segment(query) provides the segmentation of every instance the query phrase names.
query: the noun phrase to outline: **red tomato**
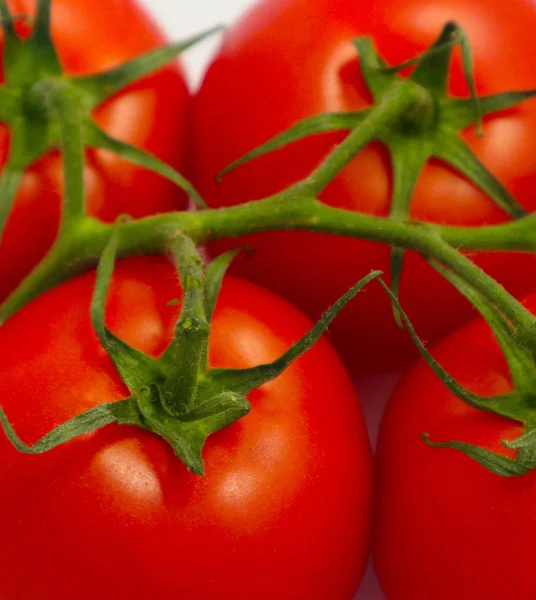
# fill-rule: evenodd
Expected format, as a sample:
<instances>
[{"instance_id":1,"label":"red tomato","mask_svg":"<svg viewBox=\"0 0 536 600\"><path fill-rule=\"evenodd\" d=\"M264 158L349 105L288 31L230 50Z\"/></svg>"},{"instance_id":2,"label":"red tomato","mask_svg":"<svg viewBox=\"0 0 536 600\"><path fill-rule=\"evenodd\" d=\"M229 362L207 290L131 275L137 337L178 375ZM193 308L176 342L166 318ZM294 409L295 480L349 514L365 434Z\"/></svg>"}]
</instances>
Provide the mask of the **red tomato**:
<instances>
[{"instance_id":1,"label":"red tomato","mask_svg":"<svg viewBox=\"0 0 536 600\"><path fill-rule=\"evenodd\" d=\"M371 481L371 455L359 403L343 365L327 341L323 340L278 378L250 394L252 410L249 416L209 438L204 453L207 474L203 479L190 474L162 439L136 428L111 426L38 457L17 454L2 434L0 440L0 528L2 532L0 596L14 600L44 597L52 589L56 600L177 598L204 600L209 598L349 600L358 586L367 556ZM128 394L91 328L88 311L95 275L85 274L45 294L13 317L0 331L2 405L18 433L30 443L57 425L100 403L119 400ZM250 283L229 277L224 283L212 325L210 360L213 366L243 368L274 360L308 329L311 323L287 302ZM178 308L167 303L181 294L174 269L162 258L137 258L118 263L107 309L107 323L117 335L148 354L159 355L171 340Z\"/></svg>"},{"instance_id":2,"label":"red tomato","mask_svg":"<svg viewBox=\"0 0 536 600\"><path fill-rule=\"evenodd\" d=\"M536 472L515 478L504 478L489 471L456 450L431 448L420 438L423 432L429 433L431 440L439 442L457 440L472 443L512 458L513 452L502 445L500 440L510 440L522 435L521 425L503 418L471 408L451 394L421 360L403 380L388 408L379 439L379 500L375 546L376 568L388 600L493 600L536 597L536 585L532 569L536 556L531 541L536 534ZM432 351L442 365L463 385L479 395L489 397L508 392L512 387L509 371L496 341L486 323L481 318L462 328ZM525 305L530 309L536 311L536 295L530 295Z\"/></svg>"},{"instance_id":3,"label":"red tomato","mask_svg":"<svg viewBox=\"0 0 536 600\"><path fill-rule=\"evenodd\" d=\"M220 170L238 157L304 118L324 112L357 110L370 105L371 96L364 83L352 39L361 35L371 35L379 51L393 65L415 56L431 45L448 19L458 21L467 31L474 51L477 86L481 95L536 87L536 75L528 57L535 49L536 3L526 1L468 0L379 0L370 2L351 0L266 0L259 3L227 33L224 44L208 72L196 102L196 166L198 186L212 206L226 206L267 196L306 176L345 134L327 134L304 140L278 152L245 165L217 184L214 177ZM240 263L240 273L281 293L315 317L353 282L374 268L389 271L389 247L315 234L286 232L260 235L236 243L255 247L255 259ZM486 119L484 138L477 138L473 127L462 135L482 161L529 211L535 209L536 162L532 134L536 126L536 104L534 100L506 113ZM347 308L331 329L332 339L352 367L363 369L390 369L416 356L406 333L395 328L390 303L378 286L372 286L358 303ZM435 162L427 165L417 185L412 202L413 219L474 226L504 221L509 218L472 184L446 166ZM409 256L404 272L401 293L402 303L424 339L430 342L470 317L472 308L416 255ZM321 196L327 205L378 215L388 215L391 191L391 170L387 150L377 142L361 153ZM500 254L479 254L477 262L515 293L527 289L534 277L535 258L518 255L514 257ZM453 95L469 96L459 54L456 50L449 90ZM218 251L231 243L219 244Z\"/></svg>"},{"instance_id":4,"label":"red tomato","mask_svg":"<svg viewBox=\"0 0 536 600\"><path fill-rule=\"evenodd\" d=\"M142 53L166 43L162 33L134 0L52 0L52 34L65 70L70 74L89 74L114 67ZM187 170L185 137L187 129L186 117L189 95L182 73L176 65L172 65L130 87L98 109L95 115L99 124L111 135L155 154L181 171ZM56 152L36 162L26 173L7 224L0 250L0 301L4 298L44 255L54 241L60 216L63 179L61 160ZM85 173L87 207L90 214L110 223L124 213L137 217L184 208L187 199L175 185L104 151L88 151ZM14 14L35 14L35 0L9 0L9 5ZM6 162L10 136L5 126L0 126L0 166Z\"/></svg>"}]
</instances>

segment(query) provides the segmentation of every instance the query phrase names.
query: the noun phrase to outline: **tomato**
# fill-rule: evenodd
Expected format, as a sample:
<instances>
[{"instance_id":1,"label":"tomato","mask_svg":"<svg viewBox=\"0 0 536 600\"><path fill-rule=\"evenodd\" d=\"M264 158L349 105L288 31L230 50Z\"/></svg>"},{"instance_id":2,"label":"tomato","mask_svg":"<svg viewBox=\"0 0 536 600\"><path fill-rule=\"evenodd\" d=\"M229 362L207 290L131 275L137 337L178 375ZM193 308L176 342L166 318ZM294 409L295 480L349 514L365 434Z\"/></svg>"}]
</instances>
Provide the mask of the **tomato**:
<instances>
[{"instance_id":1,"label":"tomato","mask_svg":"<svg viewBox=\"0 0 536 600\"><path fill-rule=\"evenodd\" d=\"M0 552L0 596L12 600L45 597L53 592L54 599L181 598L192 600L212 598L257 599L289 598L349 600L358 586L367 556L371 493L371 455L362 416L352 383L334 350L325 338L278 378L250 394L251 414L210 438L204 450L206 477L192 476L163 440L138 428L109 426L41 456L20 455L0 436L0 528L3 536ZM98 404L119 400L129 394L91 328L88 311L95 276L90 272L49 291L18 313L0 329L2 406L20 437L33 442L57 425ZM312 324L286 301L246 281L230 277L225 279L213 321L209 362L214 366L243 368L274 360L305 332ZM174 269L164 259L148 257L125 260L117 265L107 306L107 323L115 333L147 354L158 356L171 340L179 308L168 303L181 295Z\"/></svg>"},{"instance_id":2,"label":"tomato","mask_svg":"<svg viewBox=\"0 0 536 600\"><path fill-rule=\"evenodd\" d=\"M529 57L535 48L531 24L536 25L536 6L534 2L491 0L426 0L357 2L353 0L263 0L227 32L222 48L209 69L195 103L196 182L211 206L227 206L270 195L307 176L345 133L318 135L252 162L229 174L220 185L214 181L217 173L234 160L306 117L326 112L355 111L371 104L371 96L365 85L352 39L362 35L372 36L378 50L393 65L418 55L433 43L448 20L457 20L465 29L473 46L477 87L481 95L535 87L536 77ZM389 271L389 247L317 234L285 232L259 235L236 243L255 247L255 259L240 263L240 273L285 295L313 317L371 268ZM478 138L473 127L462 134L479 158L529 212L535 209L536 157L531 137L536 125L536 100L485 120L485 137ZM379 370L391 369L416 356L406 333L395 327L388 298L373 285L358 303L347 308L331 329L331 339L352 368ZM412 219L475 226L505 221L509 218L472 184L444 164L430 162L421 174L412 201ZM421 335L430 343L470 317L472 308L416 255L409 255L403 274L401 301ZM320 197L328 205L385 217L390 209L391 171L388 151L377 142L364 149ZM534 257L479 254L477 262L515 293L528 289L535 269ZM460 55L456 50L449 86L453 95L468 96ZM215 247L218 252L229 245L228 241Z\"/></svg>"},{"instance_id":3,"label":"tomato","mask_svg":"<svg viewBox=\"0 0 536 600\"><path fill-rule=\"evenodd\" d=\"M166 43L163 35L141 7L133 0L52 0L52 34L65 70L70 74L89 74L112 68L142 53ZM153 153L182 172L187 171L186 138L189 95L182 72L177 65L171 65L137 83L99 107L95 114L97 122L108 134ZM59 155L55 152L44 157L27 170L8 221L0 248L0 301L4 298L44 255L51 245L57 232L60 215L63 184L62 165ZM88 152L85 173L87 209L90 214L110 223L122 213L137 217L184 208L187 199L174 184L101 150ZM13 0L8 3L14 14L35 14L36 0ZM5 126L0 126L0 166L6 162L9 145L9 134Z\"/></svg>"},{"instance_id":4,"label":"tomato","mask_svg":"<svg viewBox=\"0 0 536 600\"><path fill-rule=\"evenodd\" d=\"M497 600L507 597L536 597L536 587L531 568L536 556L530 541L536 533L536 472L520 477L504 478L489 471L461 453L451 449L430 448L421 438L422 433L428 432L431 440L439 442L457 440L472 443L512 458L513 452L502 445L501 440L511 440L523 434L520 424L470 407L451 394L421 360L403 379L389 406L381 429L378 452L379 468L379 501L374 549L376 569L388 600ZM432 352L446 370L468 389L482 396L489 397L508 392L512 387L509 371L498 345L489 328L481 318L458 330ZM536 312L536 295L530 295L524 305Z\"/></svg>"}]
</instances>

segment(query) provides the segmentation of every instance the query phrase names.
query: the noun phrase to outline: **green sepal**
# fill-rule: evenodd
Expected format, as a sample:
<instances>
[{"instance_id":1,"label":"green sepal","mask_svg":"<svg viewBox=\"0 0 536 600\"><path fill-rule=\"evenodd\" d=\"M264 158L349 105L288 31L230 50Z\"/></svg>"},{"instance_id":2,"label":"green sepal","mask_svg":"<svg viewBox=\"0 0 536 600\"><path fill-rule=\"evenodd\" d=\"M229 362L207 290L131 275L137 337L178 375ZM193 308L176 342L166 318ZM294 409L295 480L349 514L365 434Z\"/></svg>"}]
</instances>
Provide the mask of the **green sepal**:
<instances>
[{"instance_id":1,"label":"green sepal","mask_svg":"<svg viewBox=\"0 0 536 600\"><path fill-rule=\"evenodd\" d=\"M4 167L0 176L0 243L2 240L4 229L19 187L24 171L19 168L13 168L9 161Z\"/></svg>"},{"instance_id":2,"label":"green sepal","mask_svg":"<svg viewBox=\"0 0 536 600\"><path fill-rule=\"evenodd\" d=\"M237 256L246 250L245 248L238 248L226 252L220 255L210 262L206 269L205 280L205 291L204 304L207 321L211 322L217 302L218 297L220 292L223 279L230 265Z\"/></svg>"},{"instance_id":3,"label":"green sepal","mask_svg":"<svg viewBox=\"0 0 536 600\"><path fill-rule=\"evenodd\" d=\"M202 450L208 436L213 433L227 427L243 417L250 411L250 405L246 398L234 393L223 394L219 397L210 400L210 409L203 413L202 404L197 410L202 417L197 420L179 420L169 415L164 408L158 396L158 390L153 386L140 395L138 399L138 405L143 418L150 430L166 440L173 449L175 453L192 473L203 476L205 471L202 455Z\"/></svg>"},{"instance_id":4,"label":"green sepal","mask_svg":"<svg viewBox=\"0 0 536 600\"><path fill-rule=\"evenodd\" d=\"M29 45L34 47L40 73L42 77L53 76L57 76L61 77L63 72L62 66L51 36L51 8L52 0L38 0L37 5L37 11L32 34Z\"/></svg>"},{"instance_id":5,"label":"green sepal","mask_svg":"<svg viewBox=\"0 0 536 600\"><path fill-rule=\"evenodd\" d=\"M450 165L466 177L489 196L502 210L515 219L523 218L527 213L523 208L493 174L489 172L459 135L453 131L443 128L436 138L432 155Z\"/></svg>"},{"instance_id":6,"label":"green sepal","mask_svg":"<svg viewBox=\"0 0 536 600\"><path fill-rule=\"evenodd\" d=\"M478 135L482 134L482 118L483 114L480 97L477 92L474 74L474 63L472 51L467 35L457 22L447 22L439 37L429 50L415 60L417 67L409 79L421 85L432 93L438 99L446 97L448 89L448 74L453 46L459 43L462 54L462 62L465 76L469 89L471 98L469 102L473 116L472 122L476 122Z\"/></svg>"},{"instance_id":7,"label":"green sepal","mask_svg":"<svg viewBox=\"0 0 536 600\"><path fill-rule=\"evenodd\" d=\"M381 271L373 271L354 286L329 309L325 312L313 328L280 357L271 363L245 369L212 369L206 375L206 380L199 385L201 389L210 390L212 394L229 390L233 390L239 394L245 394L274 379L289 367L291 363L301 356L314 345L347 303L351 300L370 282L381 275Z\"/></svg>"},{"instance_id":8,"label":"green sepal","mask_svg":"<svg viewBox=\"0 0 536 600\"><path fill-rule=\"evenodd\" d=\"M360 68L364 79L372 95L375 102L379 102L384 95L388 93L393 84L396 79L396 73L390 72L387 64L382 57L376 50L373 42L370 37L358 37L353 40L353 44L357 51L359 58Z\"/></svg>"},{"instance_id":9,"label":"green sepal","mask_svg":"<svg viewBox=\"0 0 536 600\"><path fill-rule=\"evenodd\" d=\"M457 40L453 40L442 45L437 45L435 44L423 53L395 65L382 67L380 70L386 73L392 74L396 74L407 68L418 66L423 60L423 59L429 55L443 54L447 50L457 44ZM411 79L410 75L409 79Z\"/></svg>"},{"instance_id":10,"label":"green sepal","mask_svg":"<svg viewBox=\"0 0 536 600\"><path fill-rule=\"evenodd\" d=\"M102 404L58 426L34 444L29 446L21 440L6 417L5 412L0 407L0 423L8 439L19 452L29 454L43 454L80 436L89 433L113 423L124 425L135 425L142 426L138 411L136 402L134 398L129 398L114 403Z\"/></svg>"},{"instance_id":11,"label":"green sepal","mask_svg":"<svg viewBox=\"0 0 536 600\"><path fill-rule=\"evenodd\" d=\"M186 423L214 417L217 415L240 415L235 418L240 418L248 413L251 409L249 401L243 396L235 394L232 392L224 392L217 396L201 402L198 406L187 413L179 417L179 420Z\"/></svg>"},{"instance_id":12,"label":"green sepal","mask_svg":"<svg viewBox=\"0 0 536 600\"><path fill-rule=\"evenodd\" d=\"M357 51L359 58L361 71L366 83L370 90L376 102L380 101L383 96L389 91L393 83L396 79L396 75L387 70L388 65L375 49L373 42L370 37L360 37L353 40L353 44Z\"/></svg>"},{"instance_id":13,"label":"green sepal","mask_svg":"<svg viewBox=\"0 0 536 600\"><path fill-rule=\"evenodd\" d=\"M525 406L522 397L515 392L495 397L481 397L468 390L456 381L434 358L423 343L416 332L409 318L402 308L398 299L380 277L378 281L395 305L409 334L424 360L440 380L453 394L472 407L513 419L519 419L521 413L525 416Z\"/></svg>"},{"instance_id":14,"label":"green sepal","mask_svg":"<svg viewBox=\"0 0 536 600\"><path fill-rule=\"evenodd\" d=\"M463 442L455 441L443 442L439 443L430 441L427 434L423 434L423 438L428 445L435 448L445 448L457 450L474 460L486 469L503 477L522 476L534 469L536 465L525 464L521 462L495 453L475 445Z\"/></svg>"},{"instance_id":15,"label":"green sepal","mask_svg":"<svg viewBox=\"0 0 536 600\"><path fill-rule=\"evenodd\" d=\"M324 113L307 118L299 122L294 126L247 153L223 169L217 176L217 181L221 181L225 176L239 167L255 159L291 144L302 139L315 135L337 131L352 130L356 128L365 118L370 113L370 109L366 109L358 112L340 113Z\"/></svg>"},{"instance_id":16,"label":"green sepal","mask_svg":"<svg viewBox=\"0 0 536 600\"><path fill-rule=\"evenodd\" d=\"M448 126L457 131L464 129L475 123L475 116L473 100L454 98L449 98L441 103L441 113L443 122ZM536 90L527 90L501 93L483 97L480 99L481 111L483 116L496 113L513 108L526 101L532 98L536 95Z\"/></svg>"},{"instance_id":17,"label":"green sepal","mask_svg":"<svg viewBox=\"0 0 536 600\"><path fill-rule=\"evenodd\" d=\"M30 82L35 78L36 68L36 61L32 51L30 49L18 35L15 28L14 17L10 10L6 0L0 0L0 20L3 33L3 68L6 85L23 85Z\"/></svg>"},{"instance_id":18,"label":"green sepal","mask_svg":"<svg viewBox=\"0 0 536 600\"><path fill-rule=\"evenodd\" d=\"M448 80L447 74L443 74L443 71L447 70L449 66L452 50L459 42L456 35L457 24L453 22L447 22L436 42L423 53L392 66L385 66L380 70L392 74L399 73L403 70L410 67L416 67L414 72L409 78L425 87L430 86L430 89L435 89L439 95L443 90L447 91L444 82ZM433 69L434 73L425 73L427 67ZM420 65L424 63L422 67Z\"/></svg>"},{"instance_id":19,"label":"green sepal","mask_svg":"<svg viewBox=\"0 0 536 600\"><path fill-rule=\"evenodd\" d=\"M390 251L390 260L391 282L392 290L396 297L399 297L402 274L406 255L406 251L403 247L393 246ZM392 310L396 325L401 329L403 329L403 323L400 314L396 305L392 303Z\"/></svg>"},{"instance_id":20,"label":"green sepal","mask_svg":"<svg viewBox=\"0 0 536 600\"><path fill-rule=\"evenodd\" d=\"M107 150L131 163L145 168L148 170L158 174L172 182L188 194L198 207L203 209L207 207L206 203L190 181L169 165L155 156L137 147L126 143L110 136L100 128L89 118L85 118L83 125L83 135L85 144L89 147Z\"/></svg>"},{"instance_id":21,"label":"green sepal","mask_svg":"<svg viewBox=\"0 0 536 600\"><path fill-rule=\"evenodd\" d=\"M202 456L202 449L209 435L229 426L250 412L250 404L245 397L230 392L224 393L203 403L184 420L178 420L170 416L164 409L160 401L158 386L151 384L137 395L118 402L100 405L58 426L34 444L28 445L19 438L3 411L0 407L0 423L8 439L19 452L34 455L46 453L85 434L91 433L110 424L129 425L148 430L166 440L191 472L198 475L204 475L204 466Z\"/></svg>"},{"instance_id":22,"label":"green sepal","mask_svg":"<svg viewBox=\"0 0 536 600\"><path fill-rule=\"evenodd\" d=\"M458 35L460 40L460 44L462 56L462 62L465 74L465 77L468 84L471 98L473 102L477 135L481 136L483 134L482 127L482 117L481 100L477 92L474 74L474 63L472 49L468 38L464 30L458 25Z\"/></svg>"},{"instance_id":23,"label":"green sepal","mask_svg":"<svg viewBox=\"0 0 536 600\"><path fill-rule=\"evenodd\" d=\"M115 264L115 260L120 233L119 226L115 225L109 241L102 255L98 266L95 286L91 306L91 320L95 331L102 345L131 393L136 393L141 389L153 382L163 381L165 374L163 367L159 362L127 344L112 333L105 325L105 308L108 291Z\"/></svg>"},{"instance_id":24,"label":"green sepal","mask_svg":"<svg viewBox=\"0 0 536 600\"><path fill-rule=\"evenodd\" d=\"M509 367L516 392L527 399L523 402L524 413L513 417L525 423L529 421L533 406L533 402L536 392L536 366L532 352L517 342L515 329L502 313L477 291L459 276L431 259L427 261L464 296L468 299L484 318L490 327L499 343L503 354Z\"/></svg>"},{"instance_id":25,"label":"green sepal","mask_svg":"<svg viewBox=\"0 0 536 600\"><path fill-rule=\"evenodd\" d=\"M86 109L91 110L134 82L156 71L164 66L186 50L218 32L222 31L222 26L217 26L207 31L182 41L158 48L141 55L108 71L94 75L73 77L69 79L77 88L83 91L86 102Z\"/></svg>"},{"instance_id":26,"label":"green sepal","mask_svg":"<svg viewBox=\"0 0 536 600\"><path fill-rule=\"evenodd\" d=\"M237 255L244 251L242 247L224 253L217 257L206 267L204 291L204 306L207 322L211 323L224 277L231 263ZM208 343L201 361L201 367L204 373L208 367Z\"/></svg>"},{"instance_id":27,"label":"green sepal","mask_svg":"<svg viewBox=\"0 0 536 600\"><path fill-rule=\"evenodd\" d=\"M417 65L410 77L414 82L418 84L440 96L446 96L448 88L448 74L453 48L458 42L458 27L456 23L448 22L444 27L440 35L436 41L426 53L418 58Z\"/></svg>"}]
</instances>

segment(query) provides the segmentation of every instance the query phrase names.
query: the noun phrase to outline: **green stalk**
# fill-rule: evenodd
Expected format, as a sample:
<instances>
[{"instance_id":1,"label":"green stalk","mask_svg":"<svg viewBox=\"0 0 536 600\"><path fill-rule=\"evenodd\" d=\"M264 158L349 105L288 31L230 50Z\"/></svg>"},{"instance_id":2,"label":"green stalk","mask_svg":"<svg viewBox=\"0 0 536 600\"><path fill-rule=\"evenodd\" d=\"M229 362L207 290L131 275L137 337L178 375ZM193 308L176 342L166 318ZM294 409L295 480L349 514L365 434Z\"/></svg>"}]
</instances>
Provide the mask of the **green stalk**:
<instances>
[{"instance_id":1,"label":"green stalk","mask_svg":"<svg viewBox=\"0 0 536 600\"><path fill-rule=\"evenodd\" d=\"M524 343L533 337L536 318L500 284L492 277L488 275L479 267L463 254L445 242L437 235L435 241L432 235L427 241L430 247L425 254L431 256L458 275L464 282L469 284L483 295L491 304L502 312L511 322L516 329L520 344Z\"/></svg>"},{"instance_id":2,"label":"green stalk","mask_svg":"<svg viewBox=\"0 0 536 600\"><path fill-rule=\"evenodd\" d=\"M524 327L529 327L530 317L502 287L454 248L461 250L496 250L536 252L536 214L502 225L479 228L464 228L441 226L415 222L400 222L329 207L312 198L302 197L290 202L282 193L270 198L230 208L192 212L171 213L129 222L121 227L118 249L120 256L167 253L170 239L178 230L198 243L219 239L239 237L255 233L279 230L301 230L319 232L399 246L434 258L473 285L491 302L499 302L503 312ZM54 250L7 300L0 309L0 322L8 318L29 301L47 289L96 263L109 240L110 226L87 219L63 247Z\"/></svg>"},{"instance_id":3,"label":"green stalk","mask_svg":"<svg viewBox=\"0 0 536 600\"><path fill-rule=\"evenodd\" d=\"M400 221L339 209L322 204L312 197L296 198L290 203L281 194L270 198L223 209L214 209L196 213L170 213L133 221L123 227L119 251L124 255L159 252L167 247L169 236L178 231L185 233L200 243L228 238L236 238L256 233L284 230L309 231L396 245L409 249L420 251L423 236L439 236L443 241L460 250L471 251L504 251L536 253L536 214L504 224L484 227L454 227L415 222ZM106 243L108 233L104 233L87 242L87 248L98 254Z\"/></svg>"},{"instance_id":4,"label":"green stalk","mask_svg":"<svg viewBox=\"0 0 536 600\"><path fill-rule=\"evenodd\" d=\"M64 197L60 235L73 229L77 222L85 218L84 161L84 150L82 130L82 114L79 97L74 88L65 82L58 79L45 79L35 87L37 96L44 99L49 109L56 113L60 129L60 141L63 155L64 183Z\"/></svg>"},{"instance_id":5,"label":"green stalk","mask_svg":"<svg viewBox=\"0 0 536 600\"><path fill-rule=\"evenodd\" d=\"M294 198L298 196L318 196L341 171L352 161L355 156L373 140L378 138L378 132L387 129L399 121L409 110L416 115L428 113L431 99L423 90L408 80L401 80L394 85L383 97L376 107L374 107L357 128L352 131L319 166L306 179L282 193L283 197Z\"/></svg>"},{"instance_id":6,"label":"green stalk","mask_svg":"<svg viewBox=\"0 0 536 600\"><path fill-rule=\"evenodd\" d=\"M175 330L175 337L163 359L170 367L170 374L166 383L162 388L161 397L163 406L170 415L180 418L196 408L198 378L204 367L203 360L207 352L210 328L205 309L205 268L193 241L188 236L178 235L172 241L172 249L177 266L183 294L182 308Z\"/></svg>"}]
</instances>

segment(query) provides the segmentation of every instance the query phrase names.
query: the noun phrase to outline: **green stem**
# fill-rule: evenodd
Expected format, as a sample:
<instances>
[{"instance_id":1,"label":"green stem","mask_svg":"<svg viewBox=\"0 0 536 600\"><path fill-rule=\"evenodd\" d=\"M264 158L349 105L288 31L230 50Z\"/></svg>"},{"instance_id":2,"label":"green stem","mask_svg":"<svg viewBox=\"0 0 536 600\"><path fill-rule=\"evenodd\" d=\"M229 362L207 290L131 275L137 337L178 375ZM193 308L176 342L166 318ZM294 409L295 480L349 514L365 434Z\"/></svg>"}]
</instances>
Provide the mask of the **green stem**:
<instances>
[{"instance_id":1,"label":"green stem","mask_svg":"<svg viewBox=\"0 0 536 600\"><path fill-rule=\"evenodd\" d=\"M536 253L536 212L518 220L496 225L480 227L460 227L440 226L436 227L444 240L454 247L469 251L498 251Z\"/></svg>"},{"instance_id":2,"label":"green stem","mask_svg":"<svg viewBox=\"0 0 536 600\"><path fill-rule=\"evenodd\" d=\"M410 110L413 114L428 110L430 99L423 89L407 80L402 80L395 83L391 89L384 95L379 103L353 131L335 148L307 178L282 193L286 197L293 198L297 195L318 196L341 171L354 159L357 154L373 140L381 137L381 132L400 121L401 117Z\"/></svg>"},{"instance_id":3,"label":"green stem","mask_svg":"<svg viewBox=\"0 0 536 600\"><path fill-rule=\"evenodd\" d=\"M160 252L167 246L170 234L180 231L195 239L198 243L227 238L235 238L256 233L283 230L303 230L391 244L419 251L419 240L424 235L437 234L448 244L460 250L475 251L505 251L536 252L536 214L505 224L479 228L473 227L452 227L416 222L398 221L335 208L323 204L312 198L295 198L293 202L289 202L279 194L270 198L223 209L217 209L194 213L170 213L131 222L123 227L120 248L123 254ZM96 254L105 246L107 234L103 232L100 237L88 241L93 247Z\"/></svg>"},{"instance_id":4,"label":"green stem","mask_svg":"<svg viewBox=\"0 0 536 600\"><path fill-rule=\"evenodd\" d=\"M471 260L444 241L439 235L427 237L428 247L423 253L427 256L433 256L437 260L461 277L465 282L470 284L507 317L516 328L520 343L531 338L533 334L536 321L535 317L500 284L493 278L487 274Z\"/></svg>"},{"instance_id":5,"label":"green stem","mask_svg":"<svg viewBox=\"0 0 536 600\"><path fill-rule=\"evenodd\" d=\"M168 213L126 223L121 227L118 251L122 256L164 253L168 251L170 239L179 232L189 236L197 243L224 238L233 238L256 233L279 230L305 230L373 241L402 247L436 259L456 273L461 270L492 303L498 298L503 304L501 310L513 317L518 310L505 311L504 303L513 306L514 302L497 282L487 280L480 269L453 249L473 251L490 251L494 250L536 252L536 215L531 215L520 220L490 227L468 228L441 226L416 222L404 222L352 212L327 206L312 198L300 196L289 202L284 192L270 198L229 208L192 212ZM69 241L53 251L6 301L0 309L0 322L7 319L26 303L47 289L96 263L109 240L110 226L87 218L74 231ZM451 246L452 254L446 255L445 244ZM516 320L528 324L527 319L519 319L517 314Z\"/></svg>"},{"instance_id":6,"label":"green stem","mask_svg":"<svg viewBox=\"0 0 536 600\"><path fill-rule=\"evenodd\" d=\"M174 339L164 356L163 361L169 365L170 376L162 388L161 399L165 410L171 415L177 417L186 416L197 406L197 388L199 375L203 368L203 359L207 351L210 329L205 310L204 293L205 268L194 243L191 238L178 234L172 241L172 248L178 270L183 292L182 308L176 327Z\"/></svg>"},{"instance_id":7,"label":"green stem","mask_svg":"<svg viewBox=\"0 0 536 600\"><path fill-rule=\"evenodd\" d=\"M42 293L51 288L97 264L101 254L106 246L106 239L110 239L111 227L94 219L88 217L77 224L74 234L67 234L58 240L45 257L0 307L0 325L21 308ZM104 242L104 246L100 247L100 242Z\"/></svg>"},{"instance_id":8,"label":"green stem","mask_svg":"<svg viewBox=\"0 0 536 600\"><path fill-rule=\"evenodd\" d=\"M44 99L49 108L57 113L61 134L61 142L63 158L64 182L64 202L60 235L65 231L71 231L74 223L84 218L85 214L84 181L84 150L82 128L82 113L79 98L74 88L58 79L45 79L36 85L36 95Z\"/></svg>"}]
</instances>

